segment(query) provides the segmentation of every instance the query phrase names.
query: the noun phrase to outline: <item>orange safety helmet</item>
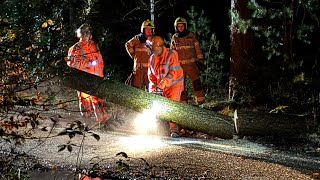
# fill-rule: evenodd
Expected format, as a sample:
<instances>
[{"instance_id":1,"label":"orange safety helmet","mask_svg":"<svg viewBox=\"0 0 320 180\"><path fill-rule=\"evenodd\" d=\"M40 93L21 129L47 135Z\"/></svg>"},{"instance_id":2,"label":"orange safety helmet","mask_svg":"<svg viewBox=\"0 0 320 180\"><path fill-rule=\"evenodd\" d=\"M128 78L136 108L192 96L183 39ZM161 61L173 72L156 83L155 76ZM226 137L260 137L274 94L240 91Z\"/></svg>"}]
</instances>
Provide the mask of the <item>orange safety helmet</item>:
<instances>
[{"instance_id":1,"label":"orange safety helmet","mask_svg":"<svg viewBox=\"0 0 320 180\"><path fill-rule=\"evenodd\" d=\"M143 33L144 28L149 28L153 29L154 32L155 27L153 22L148 19L149 20L146 20L142 23L141 28L141 33Z\"/></svg>"},{"instance_id":2,"label":"orange safety helmet","mask_svg":"<svg viewBox=\"0 0 320 180\"><path fill-rule=\"evenodd\" d=\"M178 19L177 17L174 23L174 27L176 30L177 25L180 24L184 24L185 25L185 29L187 29L187 23L186 19L182 17L178 17Z\"/></svg>"},{"instance_id":3,"label":"orange safety helmet","mask_svg":"<svg viewBox=\"0 0 320 180\"><path fill-rule=\"evenodd\" d=\"M91 26L87 23L85 23L81 25L76 31L77 36L78 38L83 37L87 35L90 35L91 33Z\"/></svg>"},{"instance_id":4,"label":"orange safety helmet","mask_svg":"<svg viewBox=\"0 0 320 180\"><path fill-rule=\"evenodd\" d=\"M151 40L147 40L147 44L151 49L153 52L157 52L161 51L162 53L162 49L164 45L164 41L162 37L158 36L152 36Z\"/></svg>"}]
</instances>

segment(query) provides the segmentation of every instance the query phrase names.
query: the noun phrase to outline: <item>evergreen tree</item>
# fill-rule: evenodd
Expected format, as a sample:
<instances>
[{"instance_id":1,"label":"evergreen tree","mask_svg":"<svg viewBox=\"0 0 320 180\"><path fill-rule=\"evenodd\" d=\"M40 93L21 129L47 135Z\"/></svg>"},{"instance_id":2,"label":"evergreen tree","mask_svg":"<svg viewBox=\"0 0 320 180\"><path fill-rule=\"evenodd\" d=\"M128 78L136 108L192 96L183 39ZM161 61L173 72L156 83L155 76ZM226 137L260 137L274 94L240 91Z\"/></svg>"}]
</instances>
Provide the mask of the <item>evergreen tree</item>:
<instances>
[{"instance_id":1,"label":"evergreen tree","mask_svg":"<svg viewBox=\"0 0 320 180\"><path fill-rule=\"evenodd\" d=\"M253 61L258 80L263 88L259 90L261 95L269 98L274 104L285 103L297 103L295 99L299 97L298 103L308 99L308 94L299 90L303 88L302 84L308 84L310 79L319 78L319 41L318 43L320 29L319 20L319 1L315 0L301 1L283 1L279 3L273 3L268 1L248 0L247 7L251 15L250 19L241 18L238 11L231 11L231 15L234 19L235 25L239 33L245 34L249 31L254 34L254 40L256 51L256 56L254 61Z\"/></svg>"},{"instance_id":2,"label":"evergreen tree","mask_svg":"<svg viewBox=\"0 0 320 180\"><path fill-rule=\"evenodd\" d=\"M199 41L205 57L205 63L206 67L201 73L201 80L203 84L207 100L209 101L214 100L224 100L227 96L227 84L228 74L226 71L227 64L228 62L225 57L224 53L220 51L219 47L220 43L215 34L211 30L210 22L209 18L205 16L205 12L202 10L199 14L193 5L187 12L187 16L188 14L190 20L188 24L189 30L195 33ZM189 80L187 82L187 86L189 93L192 87Z\"/></svg>"}]
</instances>

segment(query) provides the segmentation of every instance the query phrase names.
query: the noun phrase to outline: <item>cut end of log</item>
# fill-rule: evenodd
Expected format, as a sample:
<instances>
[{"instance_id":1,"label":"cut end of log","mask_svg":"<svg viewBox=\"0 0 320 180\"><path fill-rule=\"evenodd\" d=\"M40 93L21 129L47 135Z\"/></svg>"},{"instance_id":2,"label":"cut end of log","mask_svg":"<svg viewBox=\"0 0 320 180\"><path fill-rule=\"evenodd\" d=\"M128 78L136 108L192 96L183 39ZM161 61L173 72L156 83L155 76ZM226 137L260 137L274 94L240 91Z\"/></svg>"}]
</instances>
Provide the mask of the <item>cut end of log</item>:
<instances>
[{"instance_id":1,"label":"cut end of log","mask_svg":"<svg viewBox=\"0 0 320 180\"><path fill-rule=\"evenodd\" d=\"M234 111L234 116L233 121L234 119L234 125L236 133L239 134L238 130L237 121L238 119L237 110Z\"/></svg>"}]
</instances>

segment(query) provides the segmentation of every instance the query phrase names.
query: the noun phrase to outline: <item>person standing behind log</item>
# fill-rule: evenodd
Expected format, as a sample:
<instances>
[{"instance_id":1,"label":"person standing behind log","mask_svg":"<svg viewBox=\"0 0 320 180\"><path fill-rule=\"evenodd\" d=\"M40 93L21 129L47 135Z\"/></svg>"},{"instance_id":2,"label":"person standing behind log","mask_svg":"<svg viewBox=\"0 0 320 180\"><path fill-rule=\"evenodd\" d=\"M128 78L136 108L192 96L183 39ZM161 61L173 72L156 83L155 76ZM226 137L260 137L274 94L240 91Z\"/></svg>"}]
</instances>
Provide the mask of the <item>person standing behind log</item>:
<instances>
[{"instance_id":1,"label":"person standing behind log","mask_svg":"<svg viewBox=\"0 0 320 180\"><path fill-rule=\"evenodd\" d=\"M176 33L172 36L170 48L175 50L178 52L179 60L183 70L186 81L186 74L190 78L193 88L193 92L195 96L195 100L197 105L204 103L205 99L204 93L200 79L200 73L199 68L204 66L204 57L197 38L195 34L187 29L187 23L186 19L182 17L178 17L174 22L174 26ZM184 90L182 93L181 100L182 102L187 103L187 92Z\"/></svg>"},{"instance_id":2,"label":"person standing behind log","mask_svg":"<svg viewBox=\"0 0 320 180\"><path fill-rule=\"evenodd\" d=\"M132 79L130 85L137 88L141 89L143 86L148 86L149 83L147 75L148 65L148 60L151 54L150 50L146 47L146 40L151 38L151 37L154 33L154 28L155 30L154 24L151 20L146 20L142 23L141 27L141 31L140 33L136 35L125 43L125 47L128 54L133 60L134 64L133 67L132 74L130 75Z\"/></svg>"},{"instance_id":3,"label":"person standing behind log","mask_svg":"<svg viewBox=\"0 0 320 180\"><path fill-rule=\"evenodd\" d=\"M149 93L159 94L172 100L180 101L181 94L184 88L184 78L183 71L181 67L178 59L178 55L176 51L165 47L163 39L159 36L153 36L150 41L148 39L147 43L153 53L149 59L148 75L149 81ZM172 122L169 122L169 130L171 137L175 138L179 137L179 133L180 131L179 126Z\"/></svg>"},{"instance_id":4,"label":"person standing behind log","mask_svg":"<svg viewBox=\"0 0 320 180\"><path fill-rule=\"evenodd\" d=\"M98 47L92 39L91 30L91 26L87 23L83 23L76 31L77 36L80 40L68 49L68 56L67 65L73 68L75 68L97 76L104 77L104 73L103 72L104 68L104 64L101 53ZM90 117L94 114L96 120L99 124L99 126L105 126L108 119L108 114L107 116L106 108L104 105L104 100L99 98L92 95L87 94L83 92L77 91L81 116L86 117Z\"/></svg>"}]
</instances>

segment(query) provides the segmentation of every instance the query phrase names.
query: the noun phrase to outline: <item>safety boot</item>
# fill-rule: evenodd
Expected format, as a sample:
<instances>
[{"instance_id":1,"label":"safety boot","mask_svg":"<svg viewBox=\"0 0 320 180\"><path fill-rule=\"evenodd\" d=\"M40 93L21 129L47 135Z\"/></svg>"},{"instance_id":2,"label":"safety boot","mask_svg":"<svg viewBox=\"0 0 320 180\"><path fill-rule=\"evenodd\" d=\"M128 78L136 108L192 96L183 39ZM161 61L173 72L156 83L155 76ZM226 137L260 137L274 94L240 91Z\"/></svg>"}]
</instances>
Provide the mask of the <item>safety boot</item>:
<instances>
[{"instance_id":1,"label":"safety boot","mask_svg":"<svg viewBox=\"0 0 320 180\"><path fill-rule=\"evenodd\" d=\"M171 132L170 137L173 138L179 138L181 136L179 134L175 132Z\"/></svg>"},{"instance_id":2,"label":"safety boot","mask_svg":"<svg viewBox=\"0 0 320 180\"><path fill-rule=\"evenodd\" d=\"M101 130L107 130L107 121L100 121L98 124L98 128Z\"/></svg>"}]
</instances>

